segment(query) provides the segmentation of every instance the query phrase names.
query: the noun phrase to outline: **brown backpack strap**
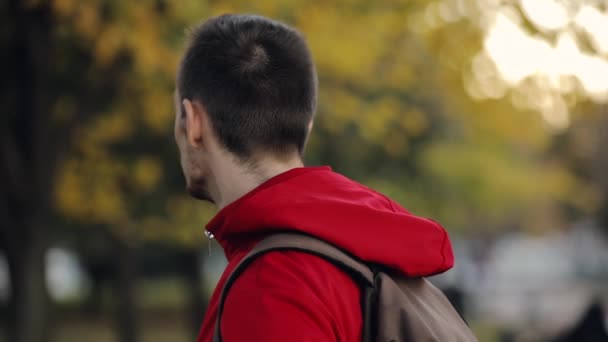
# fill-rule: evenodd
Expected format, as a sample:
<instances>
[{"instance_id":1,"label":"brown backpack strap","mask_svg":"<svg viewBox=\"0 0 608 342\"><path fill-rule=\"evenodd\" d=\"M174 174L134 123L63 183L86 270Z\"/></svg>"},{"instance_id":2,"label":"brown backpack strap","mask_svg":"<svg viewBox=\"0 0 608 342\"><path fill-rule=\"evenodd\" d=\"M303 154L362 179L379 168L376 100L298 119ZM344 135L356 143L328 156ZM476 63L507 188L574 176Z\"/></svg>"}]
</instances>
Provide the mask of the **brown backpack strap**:
<instances>
[{"instance_id":1,"label":"brown backpack strap","mask_svg":"<svg viewBox=\"0 0 608 342\"><path fill-rule=\"evenodd\" d=\"M284 250L305 252L311 254L324 258L337 266L344 271L349 273L356 281L363 286L370 288L374 288L374 275L370 268L365 265L343 251L328 243L317 238L299 233L278 233L269 236L260 242L242 259L229 276L226 281L221 294L218 307L213 342L221 342L220 323L224 305L228 292L234 282L246 268L250 264L259 256L272 251L279 251ZM368 296L367 291L364 296Z\"/></svg>"}]
</instances>

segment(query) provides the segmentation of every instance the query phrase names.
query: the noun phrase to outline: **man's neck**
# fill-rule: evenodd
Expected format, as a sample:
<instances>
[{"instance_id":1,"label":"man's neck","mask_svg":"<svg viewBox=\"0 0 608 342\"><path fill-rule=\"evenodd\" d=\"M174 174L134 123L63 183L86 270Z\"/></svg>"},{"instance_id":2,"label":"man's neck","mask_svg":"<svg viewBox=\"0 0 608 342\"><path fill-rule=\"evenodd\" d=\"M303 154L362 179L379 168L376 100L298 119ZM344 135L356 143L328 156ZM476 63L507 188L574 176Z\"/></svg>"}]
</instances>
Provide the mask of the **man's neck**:
<instances>
[{"instance_id":1,"label":"man's neck","mask_svg":"<svg viewBox=\"0 0 608 342\"><path fill-rule=\"evenodd\" d=\"M285 160L281 160L271 157L256 158L256 162L254 167L250 167L244 166L231 158L225 158L217 163L213 171L211 194L218 209L221 209L248 193L269 179L286 171L303 166L301 158L297 154L292 157Z\"/></svg>"}]
</instances>

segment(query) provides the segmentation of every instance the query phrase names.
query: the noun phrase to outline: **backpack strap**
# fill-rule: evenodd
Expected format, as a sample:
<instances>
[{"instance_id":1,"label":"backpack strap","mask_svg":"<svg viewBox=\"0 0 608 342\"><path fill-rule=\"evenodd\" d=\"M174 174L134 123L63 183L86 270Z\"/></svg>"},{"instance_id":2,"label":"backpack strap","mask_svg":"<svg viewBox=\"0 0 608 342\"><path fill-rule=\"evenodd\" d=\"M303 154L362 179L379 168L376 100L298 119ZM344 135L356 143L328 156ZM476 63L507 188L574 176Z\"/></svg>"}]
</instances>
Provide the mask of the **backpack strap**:
<instances>
[{"instance_id":1,"label":"backpack strap","mask_svg":"<svg viewBox=\"0 0 608 342\"><path fill-rule=\"evenodd\" d=\"M257 244L237 265L228 277L222 290L219 302L214 334L213 342L221 342L221 336L220 332L222 312L227 295L230 288L243 271L258 257L266 253L273 251L301 251L321 257L332 263L350 275L359 284L362 289L374 289L374 274L370 268L338 248L326 242L311 236L298 233L278 233L269 236ZM368 334L366 314L370 310L369 305L372 291L365 291L361 294L365 297L362 299L364 320L364 341L368 340Z\"/></svg>"}]
</instances>

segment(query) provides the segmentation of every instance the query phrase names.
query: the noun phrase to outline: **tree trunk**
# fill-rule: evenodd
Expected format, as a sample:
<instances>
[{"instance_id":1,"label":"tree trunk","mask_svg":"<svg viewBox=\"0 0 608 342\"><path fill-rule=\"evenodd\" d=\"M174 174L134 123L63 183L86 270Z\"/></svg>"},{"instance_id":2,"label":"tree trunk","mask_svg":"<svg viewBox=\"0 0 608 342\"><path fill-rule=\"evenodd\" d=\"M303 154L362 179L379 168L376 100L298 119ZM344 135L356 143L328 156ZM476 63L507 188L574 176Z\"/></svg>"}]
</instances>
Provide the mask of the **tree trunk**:
<instances>
[{"instance_id":1,"label":"tree trunk","mask_svg":"<svg viewBox=\"0 0 608 342\"><path fill-rule=\"evenodd\" d=\"M9 305L9 320L8 341L15 342L42 342L50 340L48 325L50 302L46 287L45 276L45 254L47 250L47 240L45 235L40 229L21 227L13 227L13 229L22 229L31 233L29 239L22 240L17 244L7 245L6 249L11 285L11 295Z\"/></svg>"},{"instance_id":2,"label":"tree trunk","mask_svg":"<svg viewBox=\"0 0 608 342\"><path fill-rule=\"evenodd\" d=\"M187 291L188 296L187 311L187 316L189 319L190 329L195 340L198 335L205 310L205 305L206 301L203 295L203 278L201 272L201 263L199 251L196 249L187 249L180 252L180 256L179 260Z\"/></svg>"},{"instance_id":3,"label":"tree trunk","mask_svg":"<svg viewBox=\"0 0 608 342\"><path fill-rule=\"evenodd\" d=\"M115 280L116 298L116 318L117 330L120 342L135 342L139 340L139 336L136 293L137 277L136 252L133 246L117 237L115 241L116 253L116 276Z\"/></svg>"},{"instance_id":4,"label":"tree trunk","mask_svg":"<svg viewBox=\"0 0 608 342\"><path fill-rule=\"evenodd\" d=\"M2 98L7 101L3 109L0 131L0 242L6 252L11 286L8 333L10 342L42 342L50 340L49 333L50 301L46 290L45 275L45 255L48 245L49 201L54 170L55 154L49 128L49 66L52 60L52 48L51 29L52 13L49 0L32 2L11 0L6 8L9 14L6 22L9 35L5 35L7 48L2 50L7 62L2 75L10 86L9 96Z\"/></svg>"},{"instance_id":5,"label":"tree trunk","mask_svg":"<svg viewBox=\"0 0 608 342\"><path fill-rule=\"evenodd\" d=\"M599 136L598 146L592 167L595 172L596 181L599 186L600 198L601 201L598 216L599 221L604 233L608 234L608 180L606 176L606 171L608 168L608 137L605 133L608 128L608 105L602 105L600 108L600 122L598 125L597 135Z\"/></svg>"}]
</instances>

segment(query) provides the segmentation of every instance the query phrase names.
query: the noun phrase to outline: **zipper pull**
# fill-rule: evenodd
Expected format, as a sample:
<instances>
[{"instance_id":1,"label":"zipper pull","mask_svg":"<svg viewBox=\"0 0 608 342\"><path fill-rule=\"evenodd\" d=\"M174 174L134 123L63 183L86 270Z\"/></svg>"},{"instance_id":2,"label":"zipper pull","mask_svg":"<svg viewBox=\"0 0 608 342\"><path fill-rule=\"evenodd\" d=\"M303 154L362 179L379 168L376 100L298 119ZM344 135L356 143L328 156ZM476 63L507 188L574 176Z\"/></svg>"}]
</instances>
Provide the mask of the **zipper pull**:
<instances>
[{"instance_id":1,"label":"zipper pull","mask_svg":"<svg viewBox=\"0 0 608 342\"><path fill-rule=\"evenodd\" d=\"M214 239L214 235L210 232L206 230L204 231L205 235L208 239L208 255L211 256L211 246L213 241L212 240Z\"/></svg>"}]
</instances>

